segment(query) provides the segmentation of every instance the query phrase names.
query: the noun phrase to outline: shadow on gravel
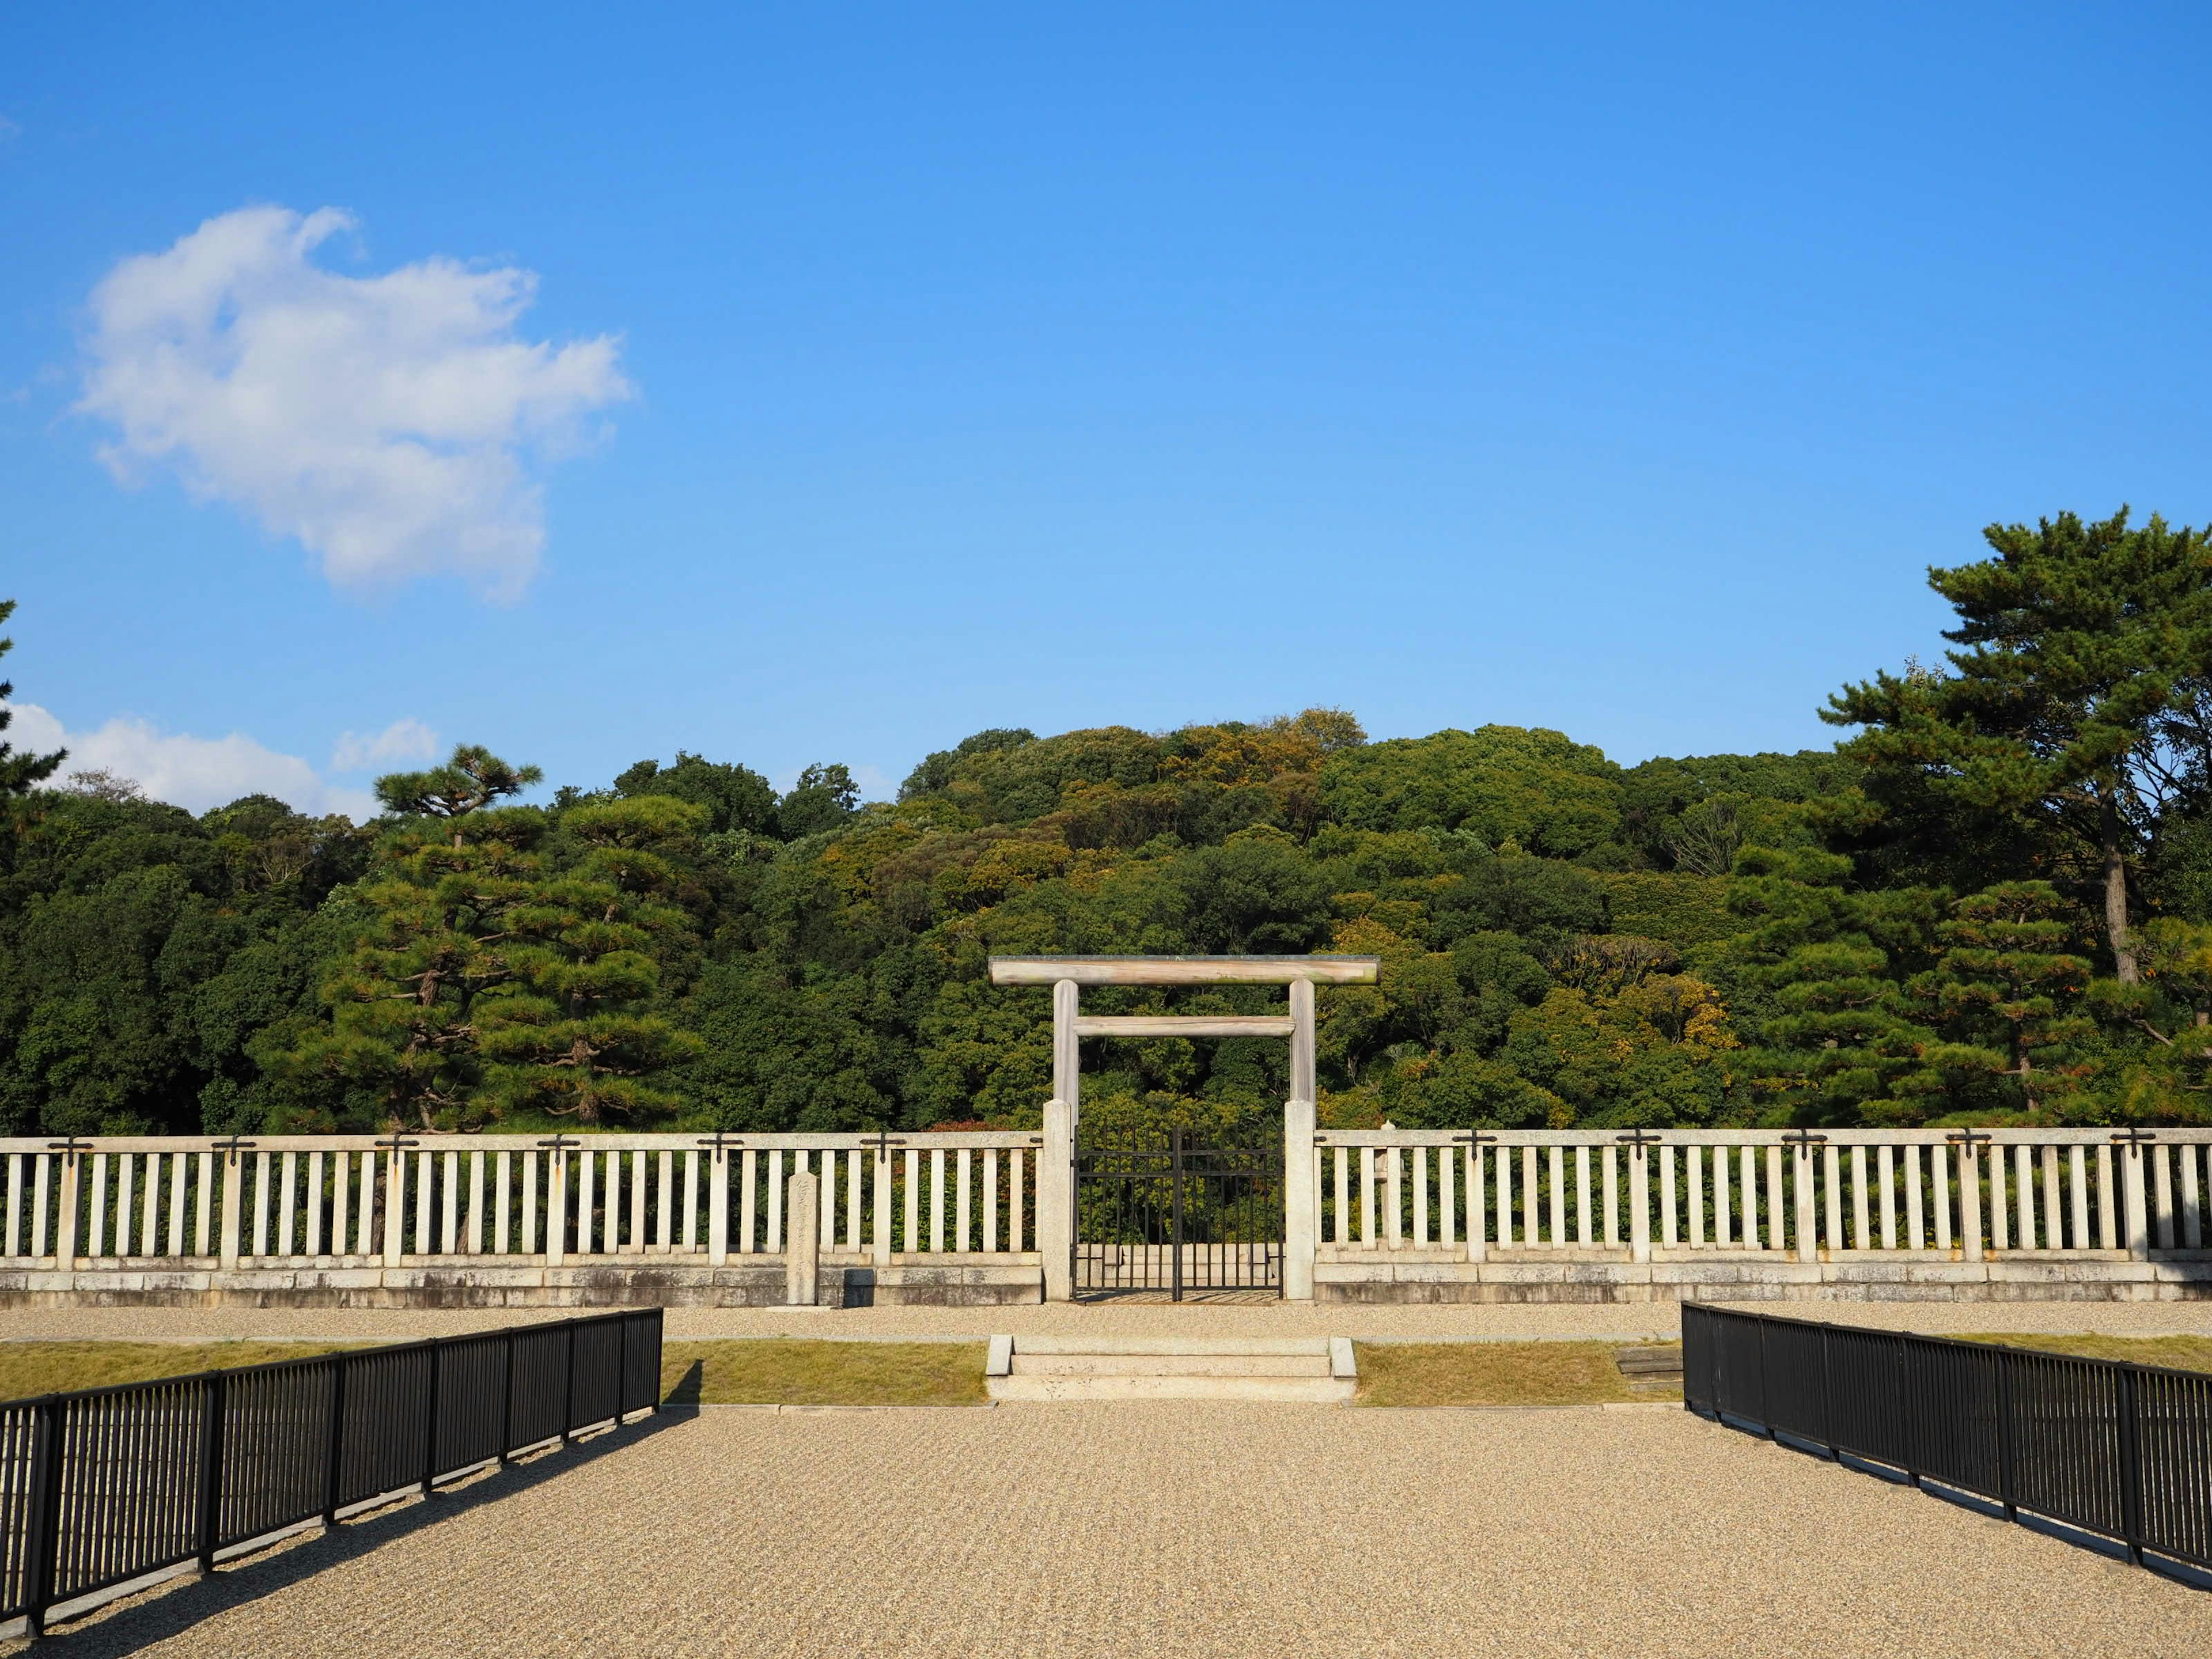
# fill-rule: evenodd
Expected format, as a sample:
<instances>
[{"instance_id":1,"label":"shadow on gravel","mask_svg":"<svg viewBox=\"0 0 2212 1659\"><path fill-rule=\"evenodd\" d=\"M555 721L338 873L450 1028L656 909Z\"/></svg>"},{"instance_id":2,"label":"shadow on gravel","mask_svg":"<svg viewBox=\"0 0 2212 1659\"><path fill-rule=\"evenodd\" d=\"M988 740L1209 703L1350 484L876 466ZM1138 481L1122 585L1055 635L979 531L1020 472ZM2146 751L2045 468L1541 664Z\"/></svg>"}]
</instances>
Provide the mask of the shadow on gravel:
<instances>
[{"instance_id":1,"label":"shadow on gravel","mask_svg":"<svg viewBox=\"0 0 2212 1659\"><path fill-rule=\"evenodd\" d=\"M515 1497L696 1418L696 1410L659 1413L435 1490L428 1498L408 1498L326 1530L309 1532L221 1565L212 1578L184 1577L149 1589L143 1602L91 1609L77 1620L56 1625L37 1649L64 1652L73 1659L119 1659L190 1629L202 1621L301 1582L476 1507Z\"/></svg>"},{"instance_id":2,"label":"shadow on gravel","mask_svg":"<svg viewBox=\"0 0 2212 1659\"><path fill-rule=\"evenodd\" d=\"M1699 1409L1694 1414L1763 1443L1768 1443L1850 1471L1872 1476L1893 1486L1916 1488L1926 1495L1986 1518L2008 1522L2122 1565L2132 1565L2124 1542L2023 1509L2008 1516L2002 1504L1924 1475L1917 1482L1902 1470L1845 1453L1832 1454L1827 1447L1800 1439L1785 1431L1770 1434L1765 1428L1722 1414L1717 1416ZM2182 1561L2146 1552L2140 1568L2198 1591L2212 1592L2212 1573Z\"/></svg>"}]
</instances>

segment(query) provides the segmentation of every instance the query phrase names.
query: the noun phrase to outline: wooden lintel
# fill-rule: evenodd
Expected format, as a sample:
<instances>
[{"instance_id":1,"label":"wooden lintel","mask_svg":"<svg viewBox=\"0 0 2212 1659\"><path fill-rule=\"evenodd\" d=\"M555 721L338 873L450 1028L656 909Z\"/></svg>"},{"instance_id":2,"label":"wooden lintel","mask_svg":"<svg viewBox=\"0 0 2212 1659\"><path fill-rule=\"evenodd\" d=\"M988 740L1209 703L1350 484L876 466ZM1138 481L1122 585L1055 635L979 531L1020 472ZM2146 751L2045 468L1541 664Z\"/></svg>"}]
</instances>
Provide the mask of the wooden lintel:
<instances>
[{"instance_id":1,"label":"wooden lintel","mask_svg":"<svg viewBox=\"0 0 2212 1659\"><path fill-rule=\"evenodd\" d=\"M1223 984L1291 984L1303 980L1322 984L1374 984L1379 976L1379 957L1344 956L1224 957L993 957L989 962L991 981L997 985L1034 985L1070 981L1080 986L1183 986Z\"/></svg>"},{"instance_id":2,"label":"wooden lintel","mask_svg":"<svg viewBox=\"0 0 2212 1659\"><path fill-rule=\"evenodd\" d=\"M1271 1016L1079 1016L1073 1024L1077 1036L1139 1037L1179 1036L1187 1037L1291 1036L1295 1024L1291 1018Z\"/></svg>"}]
</instances>

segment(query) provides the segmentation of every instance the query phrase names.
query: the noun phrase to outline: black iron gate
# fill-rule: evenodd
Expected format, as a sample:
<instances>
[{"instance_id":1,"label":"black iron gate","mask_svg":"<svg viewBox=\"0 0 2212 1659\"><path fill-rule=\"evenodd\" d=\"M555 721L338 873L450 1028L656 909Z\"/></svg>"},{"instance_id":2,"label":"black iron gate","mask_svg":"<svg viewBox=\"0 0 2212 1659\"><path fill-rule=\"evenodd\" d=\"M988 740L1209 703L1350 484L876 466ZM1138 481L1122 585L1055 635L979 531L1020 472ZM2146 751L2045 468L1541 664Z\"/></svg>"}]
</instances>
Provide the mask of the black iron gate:
<instances>
[{"instance_id":1,"label":"black iron gate","mask_svg":"<svg viewBox=\"0 0 2212 1659\"><path fill-rule=\"evenodd\" d=\"M1092 1142L1079 1134L1075 1154L1076 1223L1073 1244L1073 1288L1079 1297L1164 1290L1178 1301L1193 1291L1280 1291L1284 1234L1283 1204L1284 1149L1280 1132L1213 1137L1204 1142L1177 1128L1154 1139Z\"/></svg>"}]
</instances>

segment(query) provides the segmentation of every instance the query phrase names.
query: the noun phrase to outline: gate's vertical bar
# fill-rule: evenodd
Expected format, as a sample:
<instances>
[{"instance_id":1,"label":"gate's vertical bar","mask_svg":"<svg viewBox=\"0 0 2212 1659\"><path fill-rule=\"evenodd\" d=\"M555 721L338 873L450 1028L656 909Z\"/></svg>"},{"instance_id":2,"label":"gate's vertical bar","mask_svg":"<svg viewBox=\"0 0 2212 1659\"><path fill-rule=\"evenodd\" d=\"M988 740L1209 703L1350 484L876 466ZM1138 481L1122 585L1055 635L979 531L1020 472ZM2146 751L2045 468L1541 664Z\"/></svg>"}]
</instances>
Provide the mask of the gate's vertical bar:
<instances>
[{"instance_id":1,"label":"gate's vertical bar","mask_svg":"<svg viewBox=\"0 0 2212 1659\"><path fill-rule=\"evenodd\" d=\"M1284 1152L1284 1267L1282 1293L1286 1300L1310 1301L1313 1298L1319 1206L1314 1149L1316 1126L1316 1058L1315 994L1312 981L1299 978L1289 986L1289 1003L1292 1024L1289 1058L1289 1097L1285 1109Z\"/></svg>"},{"instance_id":2,"label":"gate's vertical bar","mask_svg":"<svg viewBox=\"0 0 2212 1659\"><path fill-rule=\"evenodd\" d=\"M1170 1153L1172 1170L1172 1215L1170 1237L1171 1256L1171 1300L1180 1302L1182 1291L1182 1260L1184 1223L1183 1165L1183 1131L1180 1127L1170 1128Z\"/></svg>"}]
</instances>

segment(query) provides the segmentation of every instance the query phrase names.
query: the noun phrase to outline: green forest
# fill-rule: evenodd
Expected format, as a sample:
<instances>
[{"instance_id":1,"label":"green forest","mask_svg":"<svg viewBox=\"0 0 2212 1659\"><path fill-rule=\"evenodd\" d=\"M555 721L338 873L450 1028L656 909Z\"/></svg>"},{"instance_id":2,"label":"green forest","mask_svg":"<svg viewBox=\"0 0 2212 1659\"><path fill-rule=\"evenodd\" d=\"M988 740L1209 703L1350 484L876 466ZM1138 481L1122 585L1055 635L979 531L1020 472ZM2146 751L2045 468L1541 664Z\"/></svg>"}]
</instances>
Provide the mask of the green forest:
<instances>
[{"instance_id":1,"label":"green forest","mask_svg":"<svg viewBox=\"0 0 2212 1659\"><path fill-rule=\"evenodd\" d=\"M442 767L380 779L375 822L306 817L259 795L198 816L147 799L132 782L0 744L0 1127L9 1134L673 1127L759 1131L1034 1126L1048 1089L1048 993L991 988L990 953L1359 952L1382 958L1381 984L1320 994L1324 1124L1505 1127L2205 1122L2212 1060L2212 551L2204 532L2117 517L1991 526L1976 558L1928 577L1954 613L1940 666L1915 662L1839 687L1820 713L1839 733L1829 750L1656 759L1624 767L1561 732L1494 725L1375 741L1342 709L1172 730L981 731L924 758L890 802L862 802L846 766L812 766L783 794L740 762L684 752L548 792L528 759L463 744ZM1214 1123L1276 1109L1285 1085L1280 1043L1158 1040L1087 1044L1086 1121ZM1096 1011L1261 1012L1279 993L1095 992Z\"/></svg>"}]
</instances>

